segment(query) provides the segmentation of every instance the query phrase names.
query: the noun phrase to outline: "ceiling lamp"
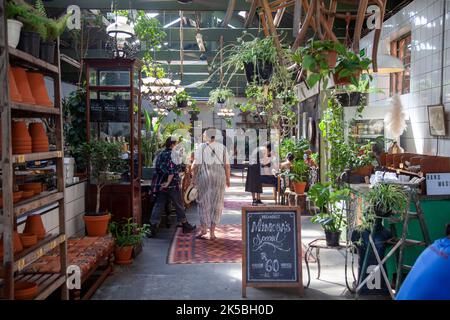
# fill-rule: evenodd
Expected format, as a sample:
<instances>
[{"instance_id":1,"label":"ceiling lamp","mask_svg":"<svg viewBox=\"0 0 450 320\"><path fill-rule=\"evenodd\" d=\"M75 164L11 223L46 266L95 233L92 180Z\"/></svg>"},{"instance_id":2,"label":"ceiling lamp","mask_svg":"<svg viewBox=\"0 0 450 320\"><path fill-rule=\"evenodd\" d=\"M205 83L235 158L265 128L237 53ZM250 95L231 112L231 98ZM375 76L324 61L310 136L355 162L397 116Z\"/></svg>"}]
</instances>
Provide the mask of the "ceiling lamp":
<instances>
[{"instance_id":1,"label":"ceiling lamp","mask_svg":"<svg viewBox=\"0 0 450 320\"><path fill-rule=\"evenodd\" d=\"M378 70L375 74L388 74L401 72L405 70L403 62L398 58L388 54L379 54L377 57ZM369 69L369 73L374 73L373 69L373 65L371 65Z\"/></svg>"},{"instance_id":2,"label":"ceiling lamp","mask_svg":"<svg viewBox=\"0 0 450 320\"><path fill-rule=\"evenodd\" d=\"M108 35L114 38L121 39L127 39L132 37L135 35L133 27L127 24L127 22L128 18L123 16L116 16L116 21L112 23L108 26L106 30Z\"/></svg>"}]
</instances>

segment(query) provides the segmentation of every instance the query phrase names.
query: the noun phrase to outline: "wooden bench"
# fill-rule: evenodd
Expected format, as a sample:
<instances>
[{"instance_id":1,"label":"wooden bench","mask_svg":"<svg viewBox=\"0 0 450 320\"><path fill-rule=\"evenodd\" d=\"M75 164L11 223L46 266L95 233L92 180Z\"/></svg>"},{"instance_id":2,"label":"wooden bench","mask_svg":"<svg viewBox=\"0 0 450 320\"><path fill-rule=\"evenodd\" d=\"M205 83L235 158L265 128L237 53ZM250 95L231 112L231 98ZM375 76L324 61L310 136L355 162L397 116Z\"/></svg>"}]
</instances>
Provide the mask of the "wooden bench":
<instances>
[{"instance_id":1,"label":"wooden bench","mask_svg":"<svg viewBox=\"0 0 450 320\"><path fill-rule=\"evenodd\" d=\"M79 267L81 272L81 289L76 289L70 290L70 298L76 300L85 300L89 299L112 271L113 269L113 263L114 239L110 236L102 237L88 237L72 238L68 240L68 245L67 249L68 255L68 266L75 265ZM42 257L27 268L24 272L26 274L50 274L60 272L59 252L57 248L55 250Z\"/></svg>"}]
</instances>

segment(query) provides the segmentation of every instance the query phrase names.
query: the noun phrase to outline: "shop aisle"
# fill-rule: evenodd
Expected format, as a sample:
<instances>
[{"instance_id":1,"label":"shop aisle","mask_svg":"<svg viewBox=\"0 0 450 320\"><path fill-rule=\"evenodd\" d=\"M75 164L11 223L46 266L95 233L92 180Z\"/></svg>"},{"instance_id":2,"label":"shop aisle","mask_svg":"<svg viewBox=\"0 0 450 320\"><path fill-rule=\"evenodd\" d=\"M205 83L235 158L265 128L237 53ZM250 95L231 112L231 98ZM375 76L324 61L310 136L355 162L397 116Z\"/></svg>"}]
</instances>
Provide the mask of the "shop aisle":
<instances>
[{"instance_id":1,"label":"shop aisle","mask_svg":"<svg viewBox=\"0 0 450 320\"><path fill-rule=\"evenodd\" d=\"M167 257L174 231L174 225L169 229L161 229L156 239L144 239L143 251L137 258L131 266L123 267L116 266L114 274L109 277L94 295L93 299L197 299L205 300L210 299L241 299L241 263L199 264L167 264ZM322 280L314 279L317 270L313 263L311 270L313 278L309 289L305 289L304 299L350 299L354 297L347 292L344 283L344 259L340 254L334 251L322 251ZM251 196L243 191L245 182L241 177L239 170L233 174L231 187L227 190L225 198L227 208L223 211L222 224L241 224L241 209L237 206L241 203L251 203ZM298 299L297 291L290 289L262 289L248 288L248 299ZM307 243L315 238L323 236L323 232L320 226L314 225L309 222L309 217L302 217L302 230L303 242ZM195 206L188 211L188 219L198 225L198 218ZM271 201L263 201L270 205ZM304 267L304 279L306 271Z\"/></svg>"}]
</instances>

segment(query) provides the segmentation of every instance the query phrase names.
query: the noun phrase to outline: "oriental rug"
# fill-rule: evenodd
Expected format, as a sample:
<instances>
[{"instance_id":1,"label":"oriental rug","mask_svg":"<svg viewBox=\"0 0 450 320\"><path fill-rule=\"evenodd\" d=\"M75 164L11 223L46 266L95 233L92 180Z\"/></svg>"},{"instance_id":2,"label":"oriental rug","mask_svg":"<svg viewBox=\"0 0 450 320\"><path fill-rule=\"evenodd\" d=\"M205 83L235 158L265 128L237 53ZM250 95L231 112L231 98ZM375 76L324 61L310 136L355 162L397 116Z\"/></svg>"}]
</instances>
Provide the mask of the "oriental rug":
<instances>
[{"instance_id":1,"label":"oriental rug","mask_svg":"<svg viewBox=\"0 0 450 320\"><path fill-rule=\"evenodd\" d=\"M242 259L242 246L241 225L237 224L231 224L227 225L221 225L216 228L216 240L210 240L207 234L205 239L196 239L196 233L191 233L183 234L182 228L177 228L171 244L167 261L170 264L191 264L214 263L241 263Z\"/></svg>"}]
</instances>

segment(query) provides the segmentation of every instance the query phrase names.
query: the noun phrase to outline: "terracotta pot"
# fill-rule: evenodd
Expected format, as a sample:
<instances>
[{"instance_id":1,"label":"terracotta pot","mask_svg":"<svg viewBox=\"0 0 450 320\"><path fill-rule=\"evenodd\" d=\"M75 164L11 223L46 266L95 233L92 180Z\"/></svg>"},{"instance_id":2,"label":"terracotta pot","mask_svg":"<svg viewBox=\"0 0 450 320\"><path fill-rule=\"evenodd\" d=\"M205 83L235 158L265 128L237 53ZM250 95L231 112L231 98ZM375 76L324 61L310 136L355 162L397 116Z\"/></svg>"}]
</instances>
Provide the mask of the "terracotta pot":
<instances>
[{"instance_id":1,"label":"terracotta pot","mask_svg":"<svg viewBox=\"0 0 450 320\"><path fill-rule=\"evenodd\" d=\"M351 84L351 78L350 76L344 77L339 77L339 76L336 72L333 76L334 81L335 85L347 85ZM359 71L354 71L356 72L352 75L356 78L359 79L361 72Z\"/></svg>"},{"instance_id":2,"label":"terracotta pot","mask_svg":"<svg viewBox=\"0 0 450 320\"><path fill-rule=\"evenodd\" d=\"M34 195L34 190L31 190L27 191L23 191L22 195L21 200L25 200L33 197Z\"/></svg>"},{"instance_id":3,"label":"terracotta pot","mask_svg":"<svg viewBox=\"0 0 450 320\"><path fill-rule=\"evenodd\" d=\"M336 65L337 59L338 54L337 51L325 51L324 54L327 58L328 66L330 69L334 69Z\"/></svg>"},{"instance_id":4,"label":"terracotta pot","mask_svg":"<svg viewBox=\"0 0 450 320\"><path fill-rule=\"evenodd\" d=\"M367 165L365 166L364 166L354 170L352 173L356 175L358 175L364 177L368 176L369 178L371 175L373 170L373 166L371 165Z\"/></svg>"},{"instance_id":5,"label":"terracotta pot","mask_svg":"<svg viewBox=\"0 0 450 320\"><path fill-rule=\"evenodd\" d=\"M22 102L28 104L36 104L36 102L33 96L28 80L27 74L25 69L18 67L14 67L12 68L11 68L16 84L21 96Z\"/></svg>"},{"instance_id":6,"label":"terracotta pot","mask_svg":"<svg viewBox=\"0 0 450 320\"><path fill-rule=\"evenodd\" d=\"M13 192L13 202L14 204L20 201L22 197L23 191L16 191L18 192Z\"/></svg>"},{"instance_id":7,"label":"terracotta pot","mask_svg":"<svg viewBox=\"0 0 450 320\"><path fill-rule=\"evenodd\" d=\"M26 123L23 121L13 121L12 124L12 154L26 154L32 152L32 142L31 137L27 129Z\"/></svg>"},{"instance_id":8,"label":"terracotta pot","mask_svg":"<svg viewBox=\"0 0 450 320\"><path fill-rule=\"evenodd\" d=\"M16 231L14 231L13 234L13 243L14 253L17 253L23 251L23 249L24 249L22 244L21 239L18 232Z\"/></svg>"},{"instance_id":9,"label":"terracotta pot","mask_svg":"<svg viewBox=\"0 0 450 320\"><path fill-rule=\"evenodd\" d=\"M42 183L38 182L33 182L31 183L27 183L20 185L19 186L19 190L26 191L33 191L34 193L34 195L38 195L42 192L43 188L42 187Z\"/></svg>"},{"instance_id":10,"label":"terracotta pot","mask_svg":"<svg viewBox=\"0 0 450 320\"><path fill-rule=\"evenodd\" d=\"M35 100L37 105L49 107L53 107L53 103L50 101L45 83L44 77L42 73L34 72L27 72L28 81L30 85L31 91Z\"/></svg>"},{"instance_id":11,"label":"terracotta pot","mask_svg":"<svg viewBox=\"0 0 450 320\"><path fill-rule=\"evenodd\" d=\"M33 153L38 152L48 152L49 150L49 142L48 137L45 131L43 123L30 123L29 128L29 132L32 139L32 151Z\"/></svg>"},{"instance_id":12,"label":"terracotta pot","mask_svg":"<svg viewBox=\"0 0 450 320\"><path fill-rule=\"evenodd\" d=\"M307 183L305 182L293 182L294 191L298 194L304 194L305 192L306 187Z\"/></svg>"},{"instance_id":13,"label":"terracotta pot","mask_svg":"<svg viewBox=\"0 0 450 320\"><path fill-rule=\"evenodd\" d=\"M38 239L42 239L45 238L46 231L40 214L35 214L37 215L31 215L27 217L26 224L25 223L24 233L29 233L37 235Z\"/></svg>"},{"instance_id":14,"label":"terracotta pot","mask_svg":"<svg viewBox=\"0 0 450 320\"><path fill-rule=\"evenodd\" d=\"M132 258L133 246L128 246L120 247L116 246L115 249L115 263L118 264L124 265L125 264L131 264L133 260Z\"/></svg>"},{"instance_id":15,"label":"terracotta pot","mask_svg":"<svg viewBox=\"0 0 450 320\"><path fill-rule=\"evenodd\" d=\"M83 217L86 227L88 236L104 236L107 234L108 226L111 216L110 214L106 214L102 215L86 215Z\"/></svg>"},{"instance_id":16,"label":"terracotta pot","mask_svg":"<svg viewBox=\"0 0 450 320\"><path fill-rule=\"evenodd\" d=\"M38 287L37 283L33 282L21 281L16 281L14 285L14 298L17 300L30 300L34 298L37 295L38 291Z\"/></svg>"},{"instance_id":17,"label":"terracotta pot","mask_svg":"<svg viewBox=\"0 0 450 320\"><path fill-rule=\"evenodd\" d=\"M22 242L20 236L17 231L14 231L13 234L13 245L14 253L17 253L23 250L24 246L23 248ZM3 258L4 253L3 242L3 238L1 238L0 241L0 260L4 259Z\"/></svg>"},{"instance_id":18,"label":"terracotta pot","mask_svg":"<svg viewBox=\"0 0 450 320\"><path fill-rule=\"evenodd\" d=\"M29 233L21 233L20 235L19 233L20 239L24 248L28 248L33 246L37 244L38 240L37 235Z\"/></svg>"},{"instance_id":19,"label":"terracotta pot","mask_svg":"<svg viewBox=\"0 0 450 320\"><path fill-rule=\"evenodd\" d=\"M9 66L8 71L9 91L10 99L14 102L22 102L22 98L16 83L11 67L10 68Z\"/></svg>"}]
</instances>

